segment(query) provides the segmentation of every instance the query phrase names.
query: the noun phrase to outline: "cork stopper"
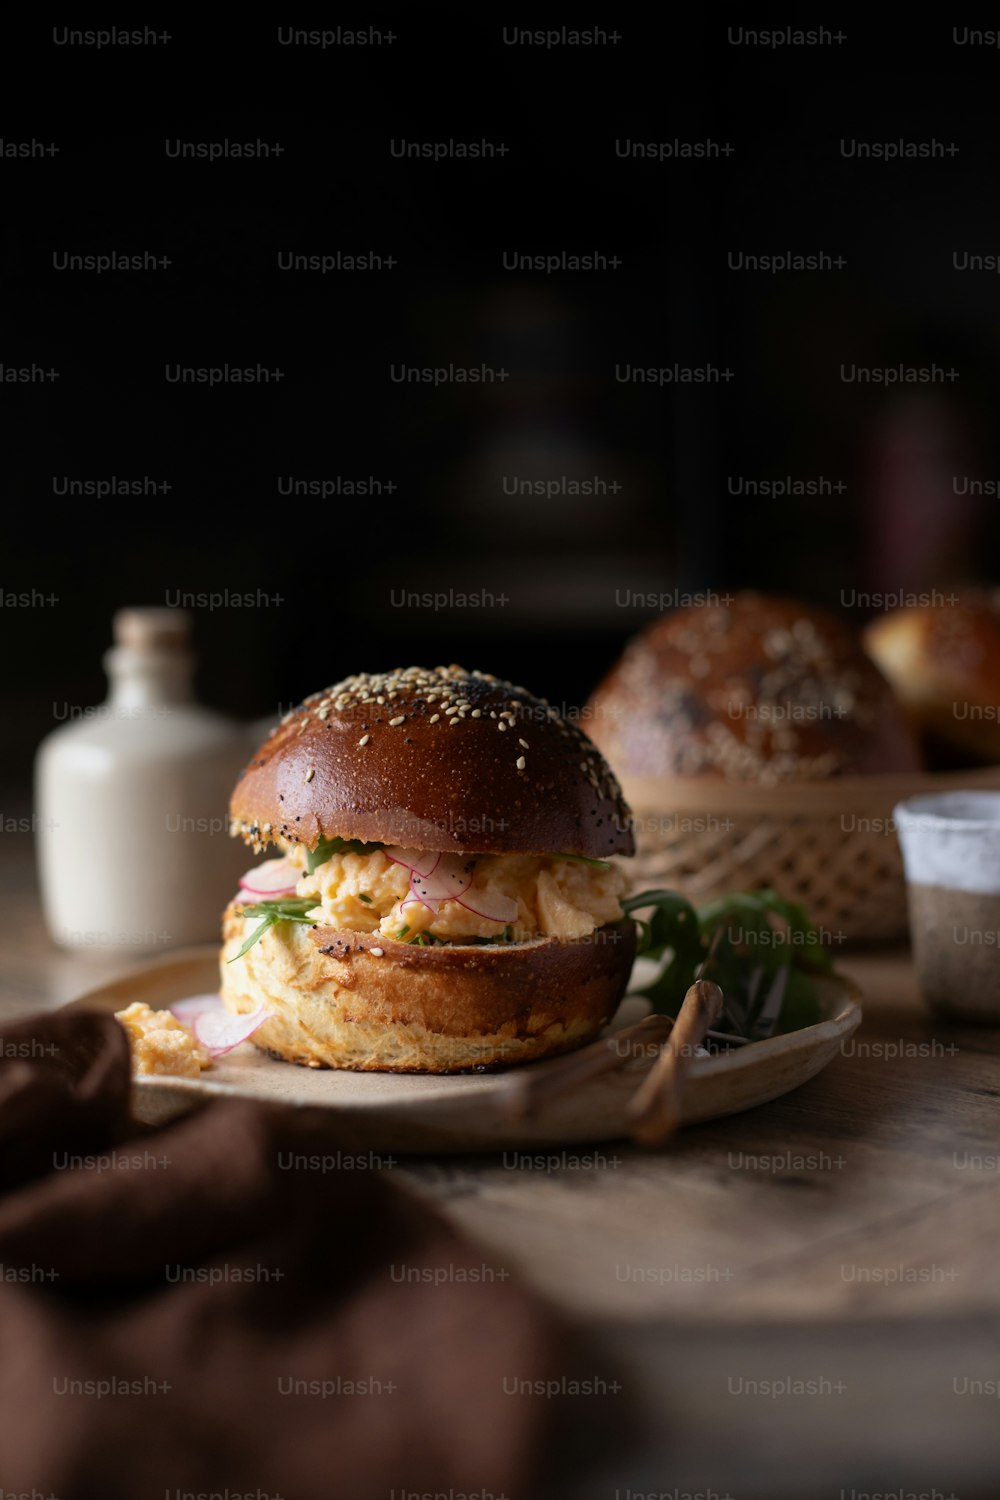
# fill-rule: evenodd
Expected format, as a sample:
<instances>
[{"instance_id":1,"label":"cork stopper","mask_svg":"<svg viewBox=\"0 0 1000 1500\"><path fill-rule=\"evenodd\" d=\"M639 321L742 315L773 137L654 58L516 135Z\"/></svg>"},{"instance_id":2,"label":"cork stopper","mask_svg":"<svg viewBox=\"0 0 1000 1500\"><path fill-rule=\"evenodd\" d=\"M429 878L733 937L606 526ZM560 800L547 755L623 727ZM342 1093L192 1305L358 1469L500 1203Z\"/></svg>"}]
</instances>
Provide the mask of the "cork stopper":
<instances>
[{"instance_id":1,"label":"cork stopper","mask_svg":"<svg viewBox=\"0 0 1000 1500\"><path fill-rule=\"evenodd\" d=\"M147 607L128 607L118 610L113 617L113 637L116 645L137 649L154 649L162 651L186 651L190 642L191 628L191 615L185 610L151 606Z\"/></svg>"}]
</instances>

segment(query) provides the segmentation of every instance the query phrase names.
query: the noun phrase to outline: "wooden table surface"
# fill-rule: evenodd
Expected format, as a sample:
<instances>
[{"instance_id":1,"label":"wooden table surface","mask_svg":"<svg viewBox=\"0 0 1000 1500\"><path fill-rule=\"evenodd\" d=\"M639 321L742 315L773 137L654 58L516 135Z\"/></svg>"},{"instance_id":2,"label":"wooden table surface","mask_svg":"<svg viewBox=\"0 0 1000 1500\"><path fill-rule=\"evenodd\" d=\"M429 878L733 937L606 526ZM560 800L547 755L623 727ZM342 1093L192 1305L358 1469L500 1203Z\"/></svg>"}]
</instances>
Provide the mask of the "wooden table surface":
<instances>
[{"instance_id":1,"label":"wooden table surface","mask_svg":"<svg viewBox=\"0 0 1000 1500\"><path fill-rule=\"evenodd\" d=\"M606 1145L533 1166L504 1157L414 1159L395 1169L409 1186L437 1203L455 1225L562 1307L597 1339L601 1357L644 1414L634 1456L593 1477L581 1500L693 1492L711 1496L852 1500L868 1492L974 1497L1000 1495L1000 1031L946 1026L922 1010L906 952L842 954L837 964L859 982L866 999L864 1024L824 1073L791 1095L748 1114L688 1129L665 1155ZM132 964L119 956L64 954L51 946L41 923L29 837L9 834L0 840L0 1017L56 1006ZM609 1396L609 1425L616 1426L619 1408Z\"/></svg>"}]
</instances>

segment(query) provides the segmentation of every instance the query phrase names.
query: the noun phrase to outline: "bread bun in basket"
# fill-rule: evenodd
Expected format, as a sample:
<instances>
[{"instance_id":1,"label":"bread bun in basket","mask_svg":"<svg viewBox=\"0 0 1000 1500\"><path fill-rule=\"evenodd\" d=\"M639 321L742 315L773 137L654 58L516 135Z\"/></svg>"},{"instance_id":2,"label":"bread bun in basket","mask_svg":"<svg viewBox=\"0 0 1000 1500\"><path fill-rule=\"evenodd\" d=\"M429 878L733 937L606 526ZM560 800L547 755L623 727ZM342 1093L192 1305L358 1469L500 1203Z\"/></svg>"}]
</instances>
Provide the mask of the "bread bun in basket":
<instances>
[{"instance_id":1,"label":"bread bun in basket","mask_svg":"<svg viewBox=\"0 0 1000 1500\"><path fill-rule=\"evenodd\" d=\"M974 763L1000 765L1000 601L996 595L983 594L942 600L940 606L920 606L898 609L880 616L867 627L864 639L868 652L892 684L915 729L938 744L959 751Z\"/></svg>"},{"instance_id":2,"label":"bread bun in basket","mask_svg":"<svg viewBox=\"0 0 1000 1500\"><path fill-rule=\"evenodd\" d=\"M630 642L622 657L590 699L588 729L627 788L634 777L697 776L768 785L848 775L919 770L918 750L889 684L865 654L853 630L830 613L789 599L742 592L723 601L679 609L656 619Z\"/></svg>"}]
</instances>

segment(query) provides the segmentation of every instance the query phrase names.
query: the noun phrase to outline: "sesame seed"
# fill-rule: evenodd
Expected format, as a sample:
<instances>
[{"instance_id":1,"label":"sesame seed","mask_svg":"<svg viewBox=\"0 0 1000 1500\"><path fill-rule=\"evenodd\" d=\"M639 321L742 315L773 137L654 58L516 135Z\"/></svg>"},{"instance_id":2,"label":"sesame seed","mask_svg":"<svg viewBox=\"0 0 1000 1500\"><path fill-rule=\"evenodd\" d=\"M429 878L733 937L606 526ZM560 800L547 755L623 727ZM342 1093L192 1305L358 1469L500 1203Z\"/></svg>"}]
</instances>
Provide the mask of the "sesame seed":
<instances>
[{"instance_id":1,"label":"sesame seed","mask_svg":"<svg viewBox=\"0 0 1000 1500\"><path fill-rule=\"evenodd\" d=\"M526 742L523 738L519 738L518 744L526 749L529 748L528 742Z\"/></svg>"},{"instance_id":2,"label":"sesame seed","mask_svg":"<svg viewBox=\"0 0 1000 1500\"><path fill-rule=\"evenodd\" d=\"M477 709L472 711L471 716L472 718L476 719L481 717L481 710Z\"/></svg>"},{"instance_id":3,"label":"sesame seed","mask_svg":"<svg viewBox=\"0 0 1000 1500\"><path fill-rule=\"evenodd\" d=\"M310 767L307 771L304 778L306 783L311 782L315 774L315 767Z\"/></svg>"},{"instance_id":4,"label":"sesame seed","mask_svg":"<svg viewBox=\"0 0 1000 1500\"><path fill-rule=\"evenodd\" d=\"M370 735L366 733L366 734L361 737L358 742L358 747L364 747L368 743L370 739Z\"/></svg>"},{"instance_id":5,"label":"sesame seed","mask_svg":"<svg viewBox=\"0 0 1000 1500\"><path fill-rule=\"evenodd\" d=\"M518 758L516 762L516 768L523 771L526 765L526 761L524 756Z\"/></svg>"},{"instance_id":6,"label":"sesame seed","mask_svg":"<svg viewBox=\"0 0 1000 1500\"><path fill-rule=\"evenodd\" d=\"M399 715L389 720L389 727L395 727L405 722L405 715Z\"/></svg>"},{"instance_id":7,"label":"sesame seed","mask_svg":"<svg viewBox=\"0 0 1000 1500\"><path fill-rule=\"evenodd\" d=\"M372 956L380 957L384 955L384 950L380 947L372 947L369 951Z\"/></svg>"},{"instance_id":8,"label":"sesame seed","mask_svg":"<svg viewBox=\"0 0 1000 1500\"><path fill-rule=\"evenodd\" d=\"M441 716L440 713L435 713L430 717L429 722L434 723L439 721Z\"/></svg>"},{"instance_id":9,"label":"sesame seed","mask_svg":"<svg viewBox=\"0 0 1000 1500\"><path fill-rule=\"evenodd\" d=\"M508 726L504 720L500 720L497 725L498 729L502 732L506 732Z\"/></svg>"}]
</instances>

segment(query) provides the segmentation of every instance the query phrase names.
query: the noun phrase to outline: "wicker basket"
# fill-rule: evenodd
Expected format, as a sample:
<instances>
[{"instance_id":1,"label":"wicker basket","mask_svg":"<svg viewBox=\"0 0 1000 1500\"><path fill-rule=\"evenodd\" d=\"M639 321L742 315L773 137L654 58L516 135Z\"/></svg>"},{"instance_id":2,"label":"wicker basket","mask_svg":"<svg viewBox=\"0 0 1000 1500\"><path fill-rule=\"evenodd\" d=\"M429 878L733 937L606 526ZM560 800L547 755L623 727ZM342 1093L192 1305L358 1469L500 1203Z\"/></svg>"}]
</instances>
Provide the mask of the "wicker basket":
<instances>
[{"instance_id":1,"label":"wicker basket","mask_svg":"<svg viewBox=\"0 0 1000 1500\"><path fill-rule=\"evenodd\" d=\"M635 817L637 856L624 862L632 892L659 886L679 890L696 905L733 891L772 886L785 898L801 902L829 942L899 940L907 931L905 882L892 811L897 802L914 795L960 789L1000 789L1000 766L967 772L855 777L773 787L729 783L705 778L643 778L621 783Z\"/></svg>"}]
</instances>

